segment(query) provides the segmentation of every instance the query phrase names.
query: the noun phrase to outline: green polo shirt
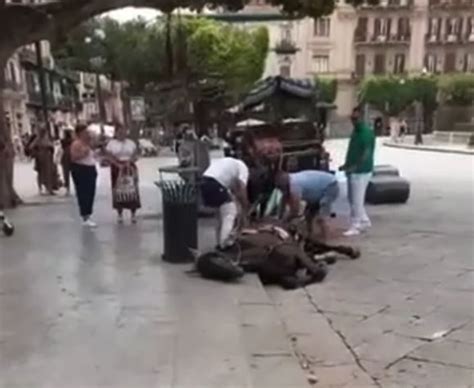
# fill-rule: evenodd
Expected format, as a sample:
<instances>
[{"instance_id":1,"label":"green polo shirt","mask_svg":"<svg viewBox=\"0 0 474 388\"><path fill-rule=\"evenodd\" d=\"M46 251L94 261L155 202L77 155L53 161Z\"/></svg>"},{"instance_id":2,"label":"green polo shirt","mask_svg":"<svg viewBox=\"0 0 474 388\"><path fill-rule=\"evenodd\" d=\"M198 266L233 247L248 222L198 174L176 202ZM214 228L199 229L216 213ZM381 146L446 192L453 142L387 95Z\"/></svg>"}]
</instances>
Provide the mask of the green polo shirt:
<instances>
[{"instance_id":1,"label":"green polo shirt","mask_svg":"<svg viewBox=\"0 0 474 388\"><path fill-rule=\"evenodd\" d=\"M355 167L353 173L369 173L373 171L374 163L375 139L375 135L373 130L368 125L363 122L357 122L351 136L347 153L345 165L349 168ZM366 157L362 158L366 150L367 152Z\"/></svg>"}]
</instances>

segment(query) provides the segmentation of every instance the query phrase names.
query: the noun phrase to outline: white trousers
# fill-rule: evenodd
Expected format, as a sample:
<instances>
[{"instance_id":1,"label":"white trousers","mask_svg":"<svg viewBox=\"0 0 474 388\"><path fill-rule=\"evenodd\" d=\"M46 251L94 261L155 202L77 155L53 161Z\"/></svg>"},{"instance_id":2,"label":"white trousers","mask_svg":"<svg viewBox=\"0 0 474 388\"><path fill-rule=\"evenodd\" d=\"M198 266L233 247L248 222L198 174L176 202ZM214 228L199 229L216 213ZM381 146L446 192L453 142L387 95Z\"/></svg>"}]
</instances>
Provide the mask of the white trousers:
<instances>
[{"instance_id":1,"label":"white trousers","mask_svg":"<svg viewBox=\"0 0 474 388\"><path fill-rule=\"evenodd\" d=\"M238 212L237 204L233 201L221 206L218 210L217 216L218 220L217 224L216 237L218 245L223 248L230 246L234 243L234 238L233 233L235 222Z\"/></svg>"},{"instance_id":2,"label":"white trousers","mask_svg":"<svg viewBox=\"0 0 474 388\"><path fill-rule=\"evenodd\" d=\"M351 210L351 228L360 229L371 226L371 222L367 214L365 207L365 197L367 188L372 175L371 173L352 173L347 176L348 190L348 198Z\"/></svg>"}]
</instances>

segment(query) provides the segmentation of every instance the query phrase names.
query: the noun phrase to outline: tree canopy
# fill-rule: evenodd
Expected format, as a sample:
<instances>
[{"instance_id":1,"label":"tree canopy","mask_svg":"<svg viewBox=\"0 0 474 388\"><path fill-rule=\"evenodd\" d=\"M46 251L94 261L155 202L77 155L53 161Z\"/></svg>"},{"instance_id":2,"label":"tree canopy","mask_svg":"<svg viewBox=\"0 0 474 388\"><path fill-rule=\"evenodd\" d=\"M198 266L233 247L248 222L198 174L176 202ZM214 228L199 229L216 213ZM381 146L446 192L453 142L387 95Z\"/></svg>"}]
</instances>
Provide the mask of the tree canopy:
<instances>
[{"instance_id":1,"label":"tree canopy","mask_svg":"<svg viewBox=\"0 0 474 388\"><path fill-rule=\"evenodd\" d=\"M337 79L327 78L316 78L316 81L320 89L320 98L323 102L331 104L335 102L337 95L338 88L338 84Z\"/></svg>"},{"instance_id":2,"label":"tree canopy","mask_svg":"<svg viewBox=\"0 0 474 388\"><path fill-rule=\"evenodd\" d=\"M422 103L425 108L431 110L436 108L438 88L438 79L433 76L427 76L404 77L389 75L391 76L375 76L365 79L361 85L359 98L362 103L367 103L388 116L397 116L410 106L416 101Z\"/></svg>"},{"instance_id":3,"label":"tree canopy","mask_svg":"<svg viewBox=\"0 0 474 388\"><path fill-rule=\"evenodd\" d=\"M233 10L237 10L245 6L248 0L99 0L59 0L38 4L21 4L11 3L7 4L2 0L0 4L0 57L8 57L16 48L40 39L54 39L65 35L74 27L86 20L103 13L127 6L134 6L155 8L167 13L179 8L187 8L200 11L204 7L214 8L220 6ZM283 12L293 17L309 16L315 18L329 14L334 10L335 0L271 0L271 4L280 7ZM347 0L348 3L357 6L363 3L363 0ZM376 0L371 0L370 3L379 2Z\"/></svg>"},{"instance_id":4,"label":"tree canopy","mask_svg":"<svg viewBox=\"0 0 474 388\"><path fill-rule=\"evenodd\" d=\"M104 58L103 66L100 70L116 79L127 80L133 90L142 91L149 84L154 84L170 79L167 69L166 50L165 43L167 31L166 21L161 18L151 24L139 19L121 24L111 18L101 18L88 21L72 31L67 40L54 46L54 54L62 66L82 71L95 70L91 68L91 59L97 56ZM245 30L207 19L191 17L189 18L173 18L172 23L175 27L172 31L172 54L176 58L175 69L178 76L189 75L196 77L217 76L224 81L226 88L232 94L237 95L243 92L262 76L269 47L268 29L262 27L252 30Z\"/></svg>"},{"instance_id":5,"label":"tree canopy","mask_svg":"<svg viewBox=\"0 0 474 388\"><path fill-rule=\"evenodd\" d=\"M474 74L459 74L444 75L440 77L439 86L442 100L449 104L465 106L474 104Z\"/></svg>"}]
</instances>

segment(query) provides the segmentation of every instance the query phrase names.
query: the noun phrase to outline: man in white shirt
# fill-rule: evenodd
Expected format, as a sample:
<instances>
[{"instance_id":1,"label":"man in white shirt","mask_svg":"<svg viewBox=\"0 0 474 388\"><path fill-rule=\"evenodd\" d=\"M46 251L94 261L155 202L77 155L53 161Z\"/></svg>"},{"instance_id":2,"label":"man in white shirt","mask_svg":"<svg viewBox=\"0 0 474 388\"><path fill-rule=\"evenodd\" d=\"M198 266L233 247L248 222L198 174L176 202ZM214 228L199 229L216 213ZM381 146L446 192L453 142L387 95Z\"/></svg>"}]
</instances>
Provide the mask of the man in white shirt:
<instances>
[{"instance_id":1,"label":"man in white shirt","mask_svg":"<svg viewBox=\"0 0 474 388\"><path fill-rule=\"evenodd\" d=\"M212 161L208 169L204 172L201 189L203 199L205 206L218 209L217 242L219 248L224 249L233 245L232 232L234 228L235 222L240 210L242 219L244 219L248 208L247 185L249 174L248 167L240 160L232 158L220 158Z\"/></svg>"}]
</instances>

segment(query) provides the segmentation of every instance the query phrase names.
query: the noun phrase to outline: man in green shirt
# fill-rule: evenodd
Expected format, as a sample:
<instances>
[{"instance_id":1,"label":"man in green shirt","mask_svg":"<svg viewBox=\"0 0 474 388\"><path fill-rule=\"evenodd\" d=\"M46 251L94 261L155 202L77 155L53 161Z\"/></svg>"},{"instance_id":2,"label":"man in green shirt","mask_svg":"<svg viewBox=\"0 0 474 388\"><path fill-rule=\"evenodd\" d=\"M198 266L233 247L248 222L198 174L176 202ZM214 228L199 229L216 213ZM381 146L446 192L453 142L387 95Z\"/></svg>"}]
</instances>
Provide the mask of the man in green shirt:
<instances>
[{"instance_id":1,"label":"man in green shirt","mask_svg":"<svg viewBox=\"0 0 474 388\"><path fill-rule=\"evenodd\" d=\"M354 128L350 140L345 163L340 169L346 172L348 184L348 194L351 210L351 228L345 232L345 236L354 236L371 227L371 222L367 214L365 207L365 198L367 187L372 175L374 165L375 135L373 130L367 124L363 122L361 110L358 107L353 110L351 118Z\"/></svg>"}]
</instances>

